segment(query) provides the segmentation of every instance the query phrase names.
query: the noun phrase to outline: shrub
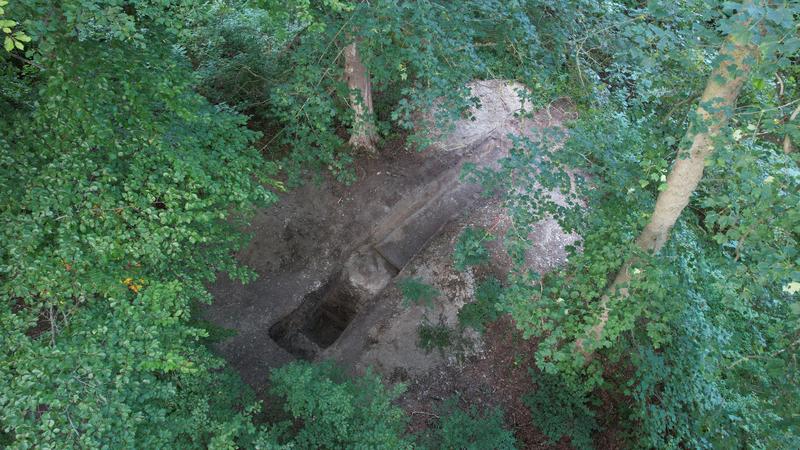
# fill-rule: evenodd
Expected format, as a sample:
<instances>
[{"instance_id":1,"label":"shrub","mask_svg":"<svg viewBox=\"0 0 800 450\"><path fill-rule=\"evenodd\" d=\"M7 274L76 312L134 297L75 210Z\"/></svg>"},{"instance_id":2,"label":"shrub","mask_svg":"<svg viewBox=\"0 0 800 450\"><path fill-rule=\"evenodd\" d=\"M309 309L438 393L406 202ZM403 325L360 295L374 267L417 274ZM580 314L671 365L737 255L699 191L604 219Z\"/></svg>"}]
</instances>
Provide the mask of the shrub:
<instances>
[{"instance_id":1,"label":"shrub","mask_svg":"<svg viewBox=\"0 0 800 450\"><path fill-rule=\"evenodd\" d=\"M403 295L405 304L413 303L415 305L423 304L428 307L433 307L433 300L441 294L439 290L432 286L425 283L420 278L408 278L404 278L398 281L398 285Z\"/></svg>"},{"instance_id":2,"label":"shrub","mask_svg":"<svg viewBox=\"0 0 800 450\"><path fill-rule=\"evenodd\" d=\"M498 319L500 315L500 311L498 305L502 291L502 286L499 281L492 277L481 282L478 286L475 292L475 301L464 306L458 313L459 323L465 327L470 327L481 333L484 331L486 325Z\"/></svg>"},{"instance_id":3,"label":"shrub","mask_svg":"<svg viewBox=\"0 0 800 450\"><path fill-rule=\"evenodd\" d=\"M488 250L484 245L484 241L496 239L490 233L483 229L479 228L477 229L469 227L463 231L459 237L454 250L454 265L457 270L461 271L465 270L468 266L476 266L488 262L489 258L489 254Z\"/></svg>"},{"instance_id":4,"label":"shrub","mask_svg":"<svg viewBox=\"0 0 800 450\"><path fill-rule=\"evenodd\" d=\"M405 413L391 402L402 392L403 386L399 385L392 389L386 389L378 376L369 371L364 376L353 379L347 378L342 371L329 363L313 364L305 362L294 362L273 371L271 375L271 393L284 400L283 408L293 419L292 426L278 425L274 428L280 435L279 440L301 448L411 448L410 442L403 436L406 421Z\"/></svg>"},{"instance_id":5,"label":"shrub","mask_svg":"<svg viewBox=\"0 0 800 450\"><path fill-rule=\"evenodd\" d=\"M496 449L516 449L516 441L512 432L506 429L504 425L502 409L496 408L480 411L473 404L466 410L459 407L459 396L454 396L440 403L436 411L440 417L433 430L420 438L423 445L434 449L466 449L473 450Z\"/></svg>"},{"instance_id":6,"label":"shrub","mask_svg":"<svg viewBox=\"0 0 800 450\"><path fill-rule=\"evenodd\" d=\"M591 435L597 428L597 423L584 395L572 389L557 376L540 373L532 373L537 386L536 390L526 396L524 400L526 405L530 408L534 425L543 431L550 439L551 443L555 443L564 436L568 436L571 440L572 445L579 449L589 449L593 448Z\"/></svg>"}]
</instances>

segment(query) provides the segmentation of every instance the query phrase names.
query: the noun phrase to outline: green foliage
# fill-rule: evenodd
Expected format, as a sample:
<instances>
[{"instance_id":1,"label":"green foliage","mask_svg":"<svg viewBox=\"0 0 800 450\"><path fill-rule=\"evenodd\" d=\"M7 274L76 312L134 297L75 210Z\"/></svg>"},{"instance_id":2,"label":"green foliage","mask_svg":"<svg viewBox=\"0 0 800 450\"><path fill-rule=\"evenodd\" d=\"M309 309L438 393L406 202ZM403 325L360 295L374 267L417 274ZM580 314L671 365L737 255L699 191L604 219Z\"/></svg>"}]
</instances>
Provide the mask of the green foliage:
<instances>
[{"instance_id":1,"label":"green foliage","mask_svg":"<svg viewBox=\"0 0 800 450\"><path fill-rule=\"evenodd\" d=\"M502 411L498 408L483 411L479 411L475 405L471 405L466 411L459 406L460 399L457 395L445 400L435 409L439 417L434 429L423 436L421 440L424 447L434 449L460 449L471 450L494 449L516 449L516 441L512 432L505 428Z\"/></svg>"},{"instance_id":2,"label":"green foliage","mask_svg":"<svg viewBox=\"0 0 800 450\"><path fill-rule=\"evenodd\" d=\"M479 283L475 291L475 301L471 303L464 305L458 313L458 319L461 326L470 327L481 333L484 331L486 325L497 320L500 316L500 307L499 303L503 288L499 281L491 277Z\"/></svg>"},{"instance_id":3,"label":"green foliage","mask_svg":"<svg viewBox=\"0 0 800 450\"><path fill-rule=\"evenodd\" d=\"M596 301L604 292L609 273L613 273L632 252L630 244L659 188L654 185L642 190L640 180L649 179L655 152L659 137L652 132L652 121L629 122L625 117L602 114L584 117L571 131L571 137L561 154L551 156L574 168L589 157L593 179L602 181L580 192L592 210L577 208L568 210L542 202L535 207L557 214L566 229L583 230L582 253L572 253L568 267L543 278L521 271L510 276L510 285L502 295L503 304L526 334L542 337L536 356L537 366L583 397L600 386L633 396L630 434L642 448L685 446L696 448L726 447L745 440L754 448L793 447L797 439L791 411L797 407L800 392L783 381L798 377L797 362L780 356L797 346L798 323L784 320L790 316L787 292L782 289L796 274L796 217L785 209L798 189L793 163L772 147L722 146L717 157L737 154L728 165L711 164L696 207L698 217L689 217L673 233L672 240L657 258L639 254L639 263L630 269L639 273L628 299L611 299L612 313L602 341L593 344L601 355L586 366L582 355L566 344L585 335L586 328L599 313ZM606 365L629 364L638 375L632 379L603 371ZM737 248L745 228L732 228L740 219L755 222L746 246ZM556 172L540 175L538 180L556 188L565 179ZM519 217L527 219L532 203L520 197L509 198L510 205L525 205ZM717 224L717 217L726 217L729 210L737 211L735 221L723 221L724 229ZM533 155L542 147L531 145L514 156ZM760 259L748 259L750 252L764 256ZM625 154L626 149L637 149L638 155ZM747 157L752 150L760 157ZM732 170L742 178L730 177Z\"/></svg>"},{"instance_id":4,"label":"green foliage","mask_svg":"<svg viewBox=\"0 0 800 450\"><path fill-rule=\"evenodd\" d=\"M384 137L408 132L408 147L424 148L431 140L425 127L414 127L420 112L438 106L428 121L431 127L446 130L453 119L462 117L467 107L476 104L465 84L475 79L504 78L527 82L535 91L531 99L538 106L569 85L571 75L563 73L563 68L576 58L565 54L568 36L563 30L581 24L581 31L590 30L600 14L611 14L615 8L600 8L592 2L581 2L580 7L536 1L510 2L474 0L456 3L431 1L405 2L382 0L369 2L311 1L291 2L230 0L214 2L203 10L193 9L189 25L181 35L181 43L198 70L199 90L216 102L223 102L257 116L269 133L260 148L277 161L292 185L299 183L308 172L329 171L342 181L353 181L352 150L345 144L354 119L348 89L342 75L343 47L357 41L360 55L371 76L377 128ZM591 39L586 46L604 42L600 39Z\"/></svg>"},{"instance_id":5,"label":"green foliage","mask_svg":"<svg viewBox=\"0 0 800 450\"><path fill-rule=\"evenodd\" d=\"M32 39L22 31L15 31L14 28L18 25L15 20L1 18L5 15L5 9L8 5L8 0L0 0L0 30L2 31L3 41L3 46L6 52L10 52L16 49L19 50L24 50L24 43L29 43Z\"/></svg>"},{"instance_id":6,"label":"green foliage","mask_svg":"<svg viewBox=\"0 0 800 450\"><path fill-rule=\"evenodd\" d=\"M631 422L643 424L642 447L670 447L683 443L696 448L722 448L744 444L753 448L791 448L797 444L797 433L792 431L791 418L800 398L795 386L800 373L792 359L779 357L797 345L790 342L797 337L798 323L785 320L792 315L784 302L776 302L768 296L749 296L746 290L754 285L745 277L734 279L731 272L737 267L727 257L720 258L715 247L700 248L697 237L686 231L674 235L675 247L669 256L676 261L677 273L658 273L659 280L676 287L658 299L666 309L681 312L664 326L653 323L645 330L635 330L625 348L633 349L633 364L637 374L630 380L625 380L626 390L636 401ZM733 298L729 295L731 291L742 293Z\"/></svg>"},{"instance_id":7,"label":"green foliage","mask_svg":"<svg viewBox=\"0 0 800 450\"><path fill-rule=\"evenodd\" d=\"M419 325L418 330L419 342L418 346L428 353L433 350L436 349L442 352L453 345L456 339L456 331L443 323L430 323L426 321Z\"/></svg>"},{"instance_id":8,"label":"green foliage","mask_svg":"<svg viewBox=\"0 0 800 450\"><path fill-rule=\"evenodd\" d=\"M414 305L418 305L422 304L427 307L433 307L433 300L440 296L441 292L434 287L426 283L420 278L407 277L397 281L398 286L400 289L404 299L405 304L413 303Z\"/></svg>"},{"instance_id":9,"label":"green foliage","mask_svg":"<svg viewBox=\"0 0 800 450\"><path fill-rule=\"evenodd\" d=\"M578 449L593 449L592 434L598 428L594 415L584 394L573 389L559 377L542 373L536 373L532 371L531 374L537 386L535 390L526 396L524 401L531 411L533 423L547 435L553 444L564 436L568 436L572 445Z\"/></svg>"},{"instance_id":10,"label":"green foliage","mask_svg":"<svg viewBox=\"0 0 800 450\"><path fill-rule=\"evenodd\" d=\"M330 363L314 364L295 362L274 370L271 377L272 384L271 392L284 400L284 409L296 423L294 427L284 426L285 434L279 439L293 447L308 448L411 448L411 444L403 435L406 421L404 412L391 402L401 393L403 386L399 385L389 391L384 387L379 377L368 371L364 376L350 380Z\"/></svg>"},{"instance_id":11,"label":"green foliage","mask_svg":"<svg viewBox=\"0 0 800 450\"><path fill-rule=\"evenodd\" d=\"M201 343L207 332L191 323L191 311L196 302L210 300L205 287L221 270L245 281L252 273L237 267L232 255L244 240L239 227L255 207L270 203L276 196L263 187L272 168L249 146L258 136L244 127L246 118L211 104L191 90L191 73L185 59L170 48L180 27L181 2L141 1L134 2L92 1L45 2L19 0L8 9L33 38L22 59L0 59L0 103L5 111L0 120L0 241L0 425L10 441L8 447L113 448L200 448L244 445L254 429L250 419L257 406L249 390Z\"/></svg>"},{"instance_id":12,"label":"green foliage","mask_svg":"<svg viewBox=\"0 0 800 450\"><path fill-rule=\"evenodd\" d=\"M14 355L3 355L3 406L2 425L13 438L10 449L49 443L56 446L95 447L110 445L118 448L178 446L186 448L203 448L214 442L233 442L238 435L248 430L250 414L255 411L254 400L248 390L230 370L219 371L223 363L196 342L203 332L187 326L180 316L186 312L179 299L179 284L173 283L165 286L152 285L134 300L109 298L86 306L72 313L68 325L64 324L57 334L50 332L33 339L20 335L15 325L34 324L36 320L27 314L6 312L2 315L4 348L14 350ZM165 307L169 299L176 302L172 308Z\"/></svg>"},{"instance_id":13,"label":"green foliage","mask_svg":"<svg viewBox=\"0 0 800 450\"><path fill-rule=\"evenodd\" d=\"M489 250L485 247L484 242L495 238L489 232L481 228L466 227L458 239L453 253L454 267L460 271L464 271L467 267L480 265L489 261Z\"/></svg>"},{"instance_id":14,"label":"green foliage","mask_svg":"<svg viewBox=\"0 0 800 450\"><path fill-rule=\"evenodd\" d=\"M279 21L266 10L248 7L246 2L233 1L229 2L211 2L207 7L188 17L187 29L181 34L180 43L192 62L198 91L214 103L225 103L240 111L258 113L259 107L269 102L270 78L276 72L275 59L282 49L289 44L288 40L297 27L288 21Z\"/></svg>"},{"instance_id":15,"label":"green foliage","mask_svg":"<svg viewBox=\"0 0 800 450\"><path fill-rule=\"evenodd\" d=\"M10 448L159 448L407 446L401 414L375 376L349 381L329 367L294 364L276 372L272 382L296 423L255 427L258 406L251 393L204 345L219 336L191 318L198 303L211 300L205 287L221 271L245 282L254 275L233 260L246 237L240 232L252 211L275 200L278 172L292 185L311 172L329 171L343 181L353 181L351 150L345 143L354 119L341 69L343 47L355 41L374 85L377 128L383 136L409 132L408 145L422 148L432 138L413 121L435 104L431 125L442 130L476 102L464 84L475 79L508 78L527 84L537 107L563 93L572 96L583 109L567 135L553 133L536 140L520 137L497 171L475 171L469 176L502 193L515 227L505 243L518 266L504 289L490 282L478 288L478 301L461 312L462 323L479 328L501 310L510 313L527 336L541 339L536 355L539 389L527 400L534 412L556 410L536 420L553 437L569 434L576 445L587 445L593 425L586 397L602 388L624 398L630 445L648 448L798 448L800 314L798 256L800 176L797 155L782 153L782 140L800 141L796 120L789 120L798 96L797 2L711 2L519 1L409 2L279 1L96 0L0 0L0 230L0 444ZM756 44L760 55L729 126L715 141L704 179L667 246L657 255L639 255L632 241L646 221L693 118L690 114L724 36L733 34ZM521 266L531 224L550 216L583 237L565 268L542 277ZM629 297L611 296L609 321L600 340L587 343L596 356L590 363L571 344L596 322L609 278L633 255L637 262ZM487 418L493 432L469 433L479 419L471 410L442 420L441 446L499 446L508 443L495 414ZM459 270L488 261L486 230L468 228L458 241L453 260ZM425 323L420 330L420 343L429 349L454 345L454 329ZM399 285L409 302L431 304L439 291L410 278ZM732 19L741 8L757 28ZM262 137L245 127L249 122L267 133ZM551 153L554 140L565 140L564 148ZM563 193L565 204L546 193Z\"/></svg>"},{"instance_id":16,"label":"green foliage","mask_svg":"<svg viewBox=\"0 0 800 450\"><path fill-rule=\"evenodd\" d=\"M610 52L602 58L593 57L590 67L603 75L596 86L608 94L603 98L594 91L567 135L556 131L537 140L520 138L498 171L473 171L470 176L503 193L516 231L506 242L518 265L500 299L525 335L538 337L537 367L577 398L587 398L600 387L631 400L627 422L632 446L647 448L722 448L745 445L754 448L794 448L798 443L796 411L800 392L792 381L800 374L796 359L785 356L797 350L799 327L790 310L795 301L790 286L798 277L797 157L784 155L779 145L787 131L783 127L760 124L766 116L781 121L787 112L774 70L782 70L781 79L792 77L791 61L798 56L788 15L797 14L796 5L748 6L747 14L764 21L763 35L751 35L762 51L755 78L744 90L730 128L714 141L715 154L708 162L704 180L664 249L657 255L643 255L632 242L648 219L669 167L686 143L680 142L693 118L689 113L704 84L712 49L726 33L752 33L729 19L733 2L718 9L695 10L692 4L649 2L647 9L619 9L623 17L609 15L607 25L598 28L614 36L601 46ZM567 267L542 277L525 269L523 256L530 225L549 216L555 216L566 231L578 231L583 241L572 249ZM613 294L608 303L611 313L600 340L586 340L595 357L590 362L573 346L599 320L600 300L620 266L635 257L627 298ZM555 437L574 426L560 419L548 425ZM698 13L719 26L701 29L690 17ZM543 392L539 403L546 405L558 392ZM566 201L557 203L549 193L559 191ZM674 47L674 42L696 43Z\"/></svg>"}]
</instances>

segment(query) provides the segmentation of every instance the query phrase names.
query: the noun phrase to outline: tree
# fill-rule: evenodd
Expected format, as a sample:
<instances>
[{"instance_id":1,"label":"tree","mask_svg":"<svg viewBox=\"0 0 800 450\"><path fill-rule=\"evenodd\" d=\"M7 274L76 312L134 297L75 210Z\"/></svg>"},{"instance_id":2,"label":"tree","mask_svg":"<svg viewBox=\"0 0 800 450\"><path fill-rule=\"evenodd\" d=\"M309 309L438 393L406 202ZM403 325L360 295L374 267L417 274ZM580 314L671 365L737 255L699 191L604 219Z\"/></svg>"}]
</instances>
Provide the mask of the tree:
<instances>
[{"instance_id":1,"label":"tree","mask_svg":"<svg viewBox=\"0 0 800 450\"><path fill-rule=\"evenodd\" d=\"M140 448L234 446L250 431L257 403L242 382L203 344L207 332L192 319L196 303L210 300L205 287L221 270L246 281L251 273L238 267L232 256L244 239L240 228L254 208L274 201L269 174L273 168L250 145L259 135L245 128L246 119L227 108L212 105L192 90L192 75L185 58L172 47L192 3L142 0L124 3L103 0L58 2L21 0L9 3L7 13L21 24L32 40L10 58L0 51L0 208L0 386L0 431L8 448L50 447L69 448Z\"/></svg>"},{"instance_id":2,"label":"tree","mask_svg":"<svg viewBox=\"0 0 800 450\"><path fill-rule=\"evenodd\" d=\"M791 138L791 137L788 133L784 136L783 145L783 149L784 153L789 154L794 151L794 147ZM799 104L789 116L787 122L791 123L796 119L800 113L800 106Z\"/></svg>"},{"instance_id":3,"label":"tree","mask_svg":"<svg viewBox=\"0 0 800 450\"><path fill-rule=\"evenodd\" d=\"M748 77L757 56L757 47L748 41L749 33L734 33L729 36L722 46L697 107L691 125L683 140L689 145L685 155L683 149L666 179L665 185L658 195L651 218L635 241L637 247L647 253L656 253L661 250L669 237L670 231L689 202L692 194L696 189L702 178L707 159L713 153L719 134L732 117L740 91ZM628 297L628 287L635 269L636 259L630 259L623 264L610 286L609 292L600 299L601 314L598 322L589 333L594 340L599 340L609 319L608 299L618 291L622 297ZM752 21L748 15L740 12L746 8L746 4L739 10L741 27L746 29ZM576 340L578 350L590 356L583 338Z\"/></svg>"},{"instance_id":4,"label":"tree","mask_svg":"<svg viewBox=\"0 0 800 450\"><path fill-rule=\"evenodd\" d=\"M798 359L785 356L799 348L800 312L796 298L798 223L796 162L782 152L786 103L775 98L777 69L790 81L798 51L796 3L723 3L712 9L692 2L655 2L642 7L618 5L578 22L587 26L564 38L577 80L580 117L564 132L554 130L537 139L518 136L508 158L500 162L501 169L474 171L470 175L501 192L514 225L504 240L519 264L509 275L498 306L510 315L526 337L537 338L536 368L544 374L535 381L552 380L552 390L587 408L586 415L602 429L604 416L590 406L601 395L616 397L625 411L629 445L650 448L681 447L797 447L798 438L794 411L800 403L800 391L784 381L799 379ZM566 231L581 234L580 244L569 248L569 265L548 274L536 274L523 265L531 224L555 216ZM547 428L557 440L564 433L586 437L591 430L571 430L568 416L562 421L550 416ZM630 279L609 289L622 268ZM726 82L742 77L752 81L727 89ZM706 60L718 63L709 69L723 77L709 78ZM694 145L699 141L713 144L713 152ZM742 56L731 43L747 43ZM536 405L554 403L543 394ZM549 193L560 192L558 203Z\"/></svg>"},{"instance_id":5,"label":"tree","mask_svg":"<svg viewBox=\"0 0 800 450\"><path fill-rule=\"evenodd\" d=\"M349 144L357 148L362 148L374 154L377 136L372 119L374 113L371 82L368 70L361 61L358 51L357 43L354 42L344 47L344 71L348 87L351 91L350 97L350 104L354 117L354 121Z\"/></svg>"}]
</instances>

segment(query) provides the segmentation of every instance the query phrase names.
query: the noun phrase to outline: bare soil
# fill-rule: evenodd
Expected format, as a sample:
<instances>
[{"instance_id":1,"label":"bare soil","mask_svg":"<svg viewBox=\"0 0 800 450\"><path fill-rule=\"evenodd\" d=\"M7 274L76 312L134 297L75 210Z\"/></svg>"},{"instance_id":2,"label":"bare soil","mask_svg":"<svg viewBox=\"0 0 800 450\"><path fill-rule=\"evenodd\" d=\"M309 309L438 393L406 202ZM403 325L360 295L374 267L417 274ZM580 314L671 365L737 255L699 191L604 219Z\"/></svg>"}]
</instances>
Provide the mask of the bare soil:
<instances>
[{"instance_id":1,"label":"bare soil","mask_svg":"<svg viewBox=\"0 0 800 450\"><path fill-rule=\"evenodd\" d=\"M270 327L293 310L305 296L321 286L340 268L343 261L368 238L376 225L404 198L417 196L415 189L418 184L454 167L459 161L459 155L424 153L396 149L381 154L381 158L362 158L356 162L357 181L347 187L328 177L320 184L309 184L285 194L277 204L257 213L248 230L254 238L237 256L238 261L256 271L258 279L245 285L222 274L210 289L216 301L203 308L203 317L218 326L235 331L236 335L218 344L215 348L242 376L245 381L256 389L263 387L270 368L282 365L296 358L268 337Z\"/></svg>"},{"instance_id":2,"label":"bare soil","mask_svg":"<svg viewBox=\"0 0 800 450\"><path fill-rule=\"evenodd\" d=\"M455 329L458 309L474 300L474 283L490 275L503 279L512 265L501 244L511 222L497 198L479 198L480 188L460 185L457 174L465 161L491 165L511 147L507 133L530 134L550 126L558 126L572 115L568 102L559 102L527 119L515 116L521 105L514 91L520 86L500 81L488 81L475 84L483 106L473 121L464 120L442 144L420 152L406 150L397 142L382 150L378 158L362 157L355 162L356 181L347 187L327 177L285 194L275 206L258 212L248 230L254 238L236 257L255 270L259 278L246 286L223 275L210 287L216 301L202 310L203 317L220 327L235 330L235 335L217 344L215 348L261 396L265 395L269 370L298 358L334 360L356 374L372 366L390 383L405 382L409 388L398 401L411 417L410 429L417 432L432 424L436 403L457 393L465 404L501 407L522 448L570 448L567 442L552 444L535 427L522 398L535 388L529 373L536 342L523 340L508 316L491 325L483 336L465 331L461 337L470 344L456 350L426 352L418 346L418 326L423 320L438 319ZM527 256L530 267L543 273L566 262L565 247L577 238L563 233L554 221L542 221L531 236L535 244ZM501 238L488 243L493 263L460 273L452 267L452 249L461 231L468 226L481 226ZM433 309L406 306L395 280L408 276L419 277L443 292ZM344 272L346 280L364 288L353 294L351 286L337 287ZM351 266L378 277L361 279ZM386 272L396 279L385 280Z\"/></svg>"},{"instance_id":3,"label":"bare soil","mask_svg":"<svg viewBox=\"0 0 800 450\"><path fill-rule=\"evenodd\" d=\"M528 369L532 366L536 342L522 339L521 334L514 328L513 321L507 316L488 326L484 335L485 349L481 356L473 358L462 367L445 366L410 381L407 391L399 400L402 407L408 412L411 419L408 431L419 432L435 425L437 418L435 411L438 403L457 394L465 405L474 405L483 410L498 407L504 411L505 423L514 433L520 448L531 449L570 449L567 439L551 444L548 438L533 425L530 411L523 401L524 397L536 388Z\"/></svg>"}]
</instances>

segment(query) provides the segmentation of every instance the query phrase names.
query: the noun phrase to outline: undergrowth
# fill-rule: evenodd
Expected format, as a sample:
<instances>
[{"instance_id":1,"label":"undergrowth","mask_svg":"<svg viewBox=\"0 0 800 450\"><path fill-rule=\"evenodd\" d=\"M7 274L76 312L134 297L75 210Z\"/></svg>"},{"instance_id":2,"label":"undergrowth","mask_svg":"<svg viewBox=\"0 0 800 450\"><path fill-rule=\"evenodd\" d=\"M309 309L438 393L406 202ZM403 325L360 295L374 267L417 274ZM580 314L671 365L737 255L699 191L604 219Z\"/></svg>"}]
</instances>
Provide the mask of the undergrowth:
<instances>
[{"instance_id":1,"label":"undergrowth","mask_svg":"<svg viewBox=\"0 0 800 450\"><path fill-rule=\"evenodd\" d=\"M425 283L422 279L418 278L407 277L399 280L397 283L401 291L406 306L410 304L421 305L428 307L433 307L433 300L440 296L441 292L433 286Z\"/></svg>"},{"instance_id":2,"label":"undergrowth","mask_svg":"<svg viewBox=\"0 0 800 450\"><path fill-rule=\"evenodd\" d=\"M497 279L491 277L479 283L475 291L475 300L471 303L465 305L458 311L458 319L461 326L472 328L481 333L483 333L487 325L497 320L500 316L501 312L498 306L503 287Z\"/></svg>"},{"instance_id":3,"label":"undergrowth","mask_svg":"<svg viewBox=\"0 0 800 450\"><path fill-rule=\"evenodd\" d=\"M505 427L502 410L498 408L480 410L473 404L467 410L459 406L461 400L459 396L455 395L440 403L435 410L439 418L433 428L420 436L419 441L424 448L437 449L454 449L477 450L492 449L503 450L516 448L516 441L512 432Z\"/></svg>"}]
</instances>

